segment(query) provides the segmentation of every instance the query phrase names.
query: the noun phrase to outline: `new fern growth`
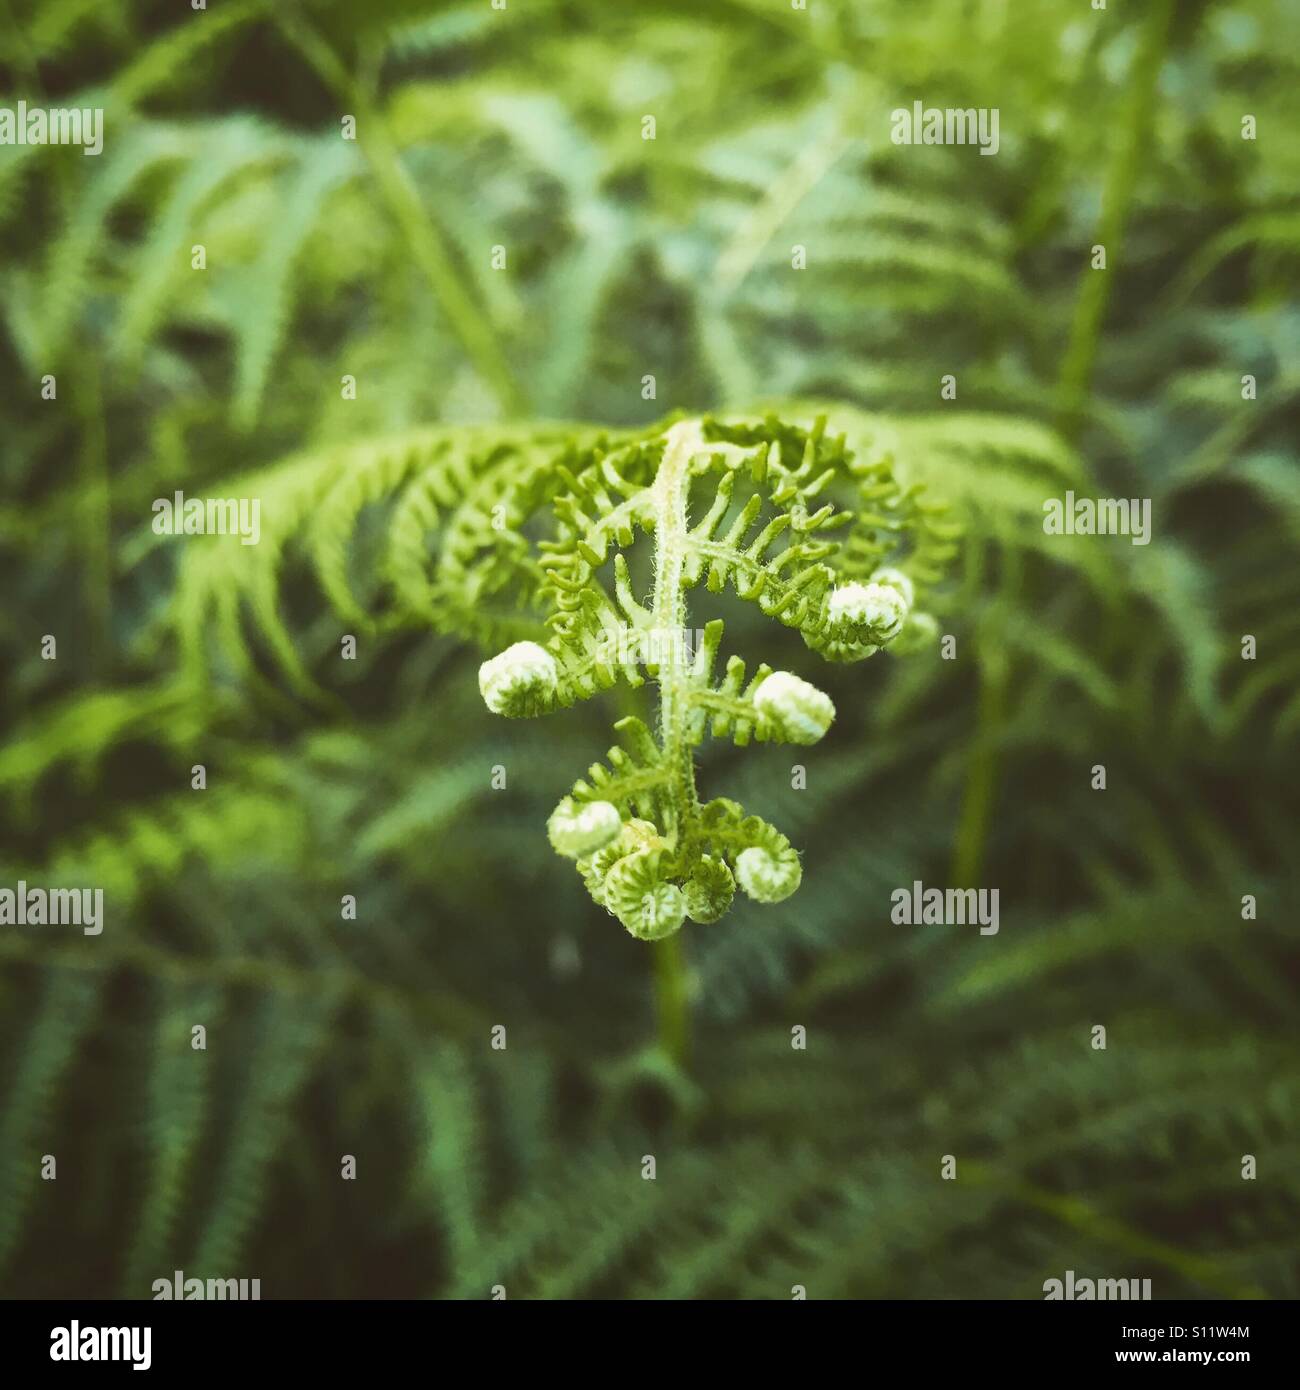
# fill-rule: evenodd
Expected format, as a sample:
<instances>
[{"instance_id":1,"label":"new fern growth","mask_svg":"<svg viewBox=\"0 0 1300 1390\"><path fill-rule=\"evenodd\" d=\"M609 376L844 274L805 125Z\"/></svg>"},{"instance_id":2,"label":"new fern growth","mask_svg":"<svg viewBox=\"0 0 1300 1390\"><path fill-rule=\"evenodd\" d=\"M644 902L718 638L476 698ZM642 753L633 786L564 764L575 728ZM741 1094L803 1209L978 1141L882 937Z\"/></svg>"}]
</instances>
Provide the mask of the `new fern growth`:
<instances>
[{"instance_id":1,"label":"new fern growth","mask_svg":"<svg viewBox=\"0 0 1300 1390\"><path fill-rule=\"evenodd\" d=\"M714 923L729 909L737 887L757 903L778 903L797 891L803 874L798 853L781 830L726 797L702 802L696 784L695 750L706 736L812 745L825 736L836 714L831 699L798 674L729 657L720 678L716 674L724 623L708 621L696 651L688 640L688 593L701 584L714 593L727 589L800 634L809 648L832 662L856 662L887 646L918 645L935 631L934 621L915 609L917 586L934 581L953 546L941 516L896 482L887 456L858 462L842 438L827 437L824 417L805 429L770 416L760 420L683 419L649 434L596 444L556 465L557 486L543 490L553 515L553 539L540 541L540 596L548 608L549 641L517 641L481 665L479 686L489 710L507 717L531 717L569 706L623 681L638 688L647 673L659 687L656 731L631 716L615 724L623 743L575 783L549 819L549 837L557 853L574 860L592 897L642 940L662 939L692 922ZM640 531L653 539L653 584L645 601L636 596L627 557ZM852 511L831 499L848 494Z\"/></svg>"}]
</instances>

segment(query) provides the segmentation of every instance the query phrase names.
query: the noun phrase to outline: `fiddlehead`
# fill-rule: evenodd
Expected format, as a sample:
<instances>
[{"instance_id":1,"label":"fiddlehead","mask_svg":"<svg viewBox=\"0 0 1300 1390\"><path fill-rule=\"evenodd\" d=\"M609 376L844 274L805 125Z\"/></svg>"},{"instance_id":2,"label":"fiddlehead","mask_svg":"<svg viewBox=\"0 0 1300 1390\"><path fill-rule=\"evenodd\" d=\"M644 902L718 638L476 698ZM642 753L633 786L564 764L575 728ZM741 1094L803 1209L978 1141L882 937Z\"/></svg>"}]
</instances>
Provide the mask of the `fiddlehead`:
<instances>
[{"instance_id":1,"label":"fiddlehead","mask_svg":"<svg viewBox=\"0 0 1300 1390\"><path fill-rule=\"evenodd\" d=\"M808 647L834 662L858 661L892 643L915 648L935 632L934 620L915 610L918 586L935 581L954 544L939 511L896 483L887 457L857 464L842 438L827 437L823 418L807 429L770 416L762 419L683 419L639 438L602 441L556 460L549 496L550 534L536 545L549 640L516 642L481 666L479 687L490 710L507 717L528 717L565 707L621 682L638 687L649 674L659 689L656 732L634 717L618 722L623 743L575 783L549 819L548 834L557 853L574 860L592 897L640 939L661 939L687 921L714 923L728 910L737 888L757 903L779 903L797 890L803 874L798 853L781 831L724 797L700 804L693 751L708 733L745 745L752 739L809 745L826 735L836 714L831 699L798 674L729 658L720 680L713 675L724 631L721 620L707 623L693 652L687 621L688 592L701 584L714 593L727 589L802 635ZM626 553L646 535L654 547L653 589L644 602L634 594Z\"/></svg>"}]
</instances>

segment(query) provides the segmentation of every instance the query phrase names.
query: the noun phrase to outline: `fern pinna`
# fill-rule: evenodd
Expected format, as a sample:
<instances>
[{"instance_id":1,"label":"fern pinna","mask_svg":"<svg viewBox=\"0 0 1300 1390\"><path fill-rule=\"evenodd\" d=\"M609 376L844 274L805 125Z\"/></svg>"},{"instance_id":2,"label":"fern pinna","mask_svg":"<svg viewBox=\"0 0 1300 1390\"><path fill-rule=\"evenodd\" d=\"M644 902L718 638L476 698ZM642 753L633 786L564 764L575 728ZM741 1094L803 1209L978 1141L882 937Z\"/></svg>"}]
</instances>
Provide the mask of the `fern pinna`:
<instances>
[{"instance_id":1,"label":"fern pinna","mask_svg":"<svg viewBox=\"0 0 1300 1390\"><path fill-rule=\"evenodd\" d=\"M933 633L933 619L915 610L916 586L938 577L934 562L952 548L940 521L895 481L888 458L858 463L842 437L827 436L824 416L805 429L772 416L755 420L682 419L644 435L570 451L553 466L554 487L543 492L553 534L538 542L540 594L548 609L549 640L515 642L480 667L480 689L490 710L510 718L547 714L622 682L640 687L643 668L659 687L658 731L629 715L615 725L624 743L577 781L549 818L549 838L558 853L574 860L592 897L637 937L653 941L673 934L686 921L713 923L728 910L737 887L760 904L780 902L798 889L802 874L798 853L779 829L725 797L701 803L696 784L694 751L706 735L812 745L827 733L835 714L831 699L799 675L760 664L749 678L745 661L734 655L716 676L724 623L716 618L704 627L696 649L689 636L687 594L702 583L713 594L727 589L801 635L808 647L830 661L856 662L891 644L905 647ZM636 596L627 557L640 531L653 539L653 583L645 602ZM858 507L851 511L826 498L850 488ZM497 553L519 556L526 548L506 541Z\"/></svg>"}]
</instances>

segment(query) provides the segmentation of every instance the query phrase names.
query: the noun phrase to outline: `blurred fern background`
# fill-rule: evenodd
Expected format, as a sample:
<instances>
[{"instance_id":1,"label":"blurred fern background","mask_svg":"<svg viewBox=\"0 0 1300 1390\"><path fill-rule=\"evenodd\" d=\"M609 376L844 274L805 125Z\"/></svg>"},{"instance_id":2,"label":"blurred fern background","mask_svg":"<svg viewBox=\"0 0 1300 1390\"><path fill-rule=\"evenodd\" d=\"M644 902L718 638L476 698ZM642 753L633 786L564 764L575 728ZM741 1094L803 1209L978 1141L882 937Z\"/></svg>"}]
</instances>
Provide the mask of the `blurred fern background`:
<instances>
[{"instance_id":1,"label":"blurred fern background","mask_svg":"<svg viewBox=\"0 0 1300 1390\"><path fill-rule=\"evenodd\" d=\"M0 147L0 551L4 552L0 881L103 886L106 929L0 928L0 1287L8 1296L148 1296L157 1277L259 1277L268 1297L739 1297L1037 1298L1053 1276L1150 1277L1155 1297L1300 1297L1296 900L1300 639L1299 6L1293 0L1079 1L718 0L309 3L9 0L0 6L0 104L103 106L105 148ZM957 652L824 668L786 631L727 612L738 650L824 683L841 713L793 792L787 750L707 748L701 781L778 820L804 854L798 894L685 932L694 1045L684 1072L657 1048L653 952L597 909L546 843L544 820L577 771L604 753L618 698L521 725L492 718L477 695L480 619L424 583L431 534L455 523L475 461L581 420L612 428L783 398L822 403L862 445L895 439L900 472L952 503L966 538L936 611ZM173 494L262 497L260 546L154 536L149 504ZM890 892L914 882L999 888L1002 930L891 925ZM1152 498L1153 542L1043 535L1042 503L1065 494ZM889 112L912 105L999 108L1001 150L891 145Z\"/></svg>"}]
</instances>

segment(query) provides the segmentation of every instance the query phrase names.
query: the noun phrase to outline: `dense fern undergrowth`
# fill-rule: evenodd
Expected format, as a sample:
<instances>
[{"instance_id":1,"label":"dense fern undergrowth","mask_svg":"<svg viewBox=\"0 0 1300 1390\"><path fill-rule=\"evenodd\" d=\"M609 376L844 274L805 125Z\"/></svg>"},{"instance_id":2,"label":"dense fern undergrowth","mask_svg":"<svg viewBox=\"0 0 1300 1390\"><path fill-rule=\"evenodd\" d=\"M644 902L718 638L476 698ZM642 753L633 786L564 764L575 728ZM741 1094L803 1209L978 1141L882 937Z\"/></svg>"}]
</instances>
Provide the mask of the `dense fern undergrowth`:
<instances>
[{"instance_id":1,"label":"dense fern undergrowth","mask_svg":"<svg viewBox=\"0 0 1300 1390\"><path fill-rule=\"evenodd\" d=\"M0 535L4 572L1 881L103 886L105 931L0 927L0 1289L12 1296L143 1296L170 1274L261 1278L264 1296L588 1297L1038 1297L1053 1276L1150 1277L1156 1297L1300 1297L1296 901L1300 478L1296 465L1300 148L1293 136L1300 12L1292 2L1119 5L813 4L416 3L105 7L19 0L0 15L0 101L103 106L105 151L0 147ZM812 675L836 704L834 736L812 748L702 746L699 779L776 821L803 853L799 893L689 930L682 945L689 1044L667 1049L655 952L598 908L545 842L546 817L626 715L651 718L646 692L619 688L541 722L495 720L478 696L478 663L510 641L538 638L538 615L476 570L486 518L562 455L688 416L767 415L830 431L945 508L961 547L926 599L956 656L940 648L810 672L801 638L725 592L705 614L753 661ZM889 111L912 103L1001 108L1000 152L890 144ZM152 534L150 504L175 494L261 498L260 543ZM999 888L1001 930L892 924L890 893L915 882ZM1043 501L1066 494L1151 499L1152 541L1044 534ZM533 536L491 570L527 581Z\"/></svg>"}]
</instances>

